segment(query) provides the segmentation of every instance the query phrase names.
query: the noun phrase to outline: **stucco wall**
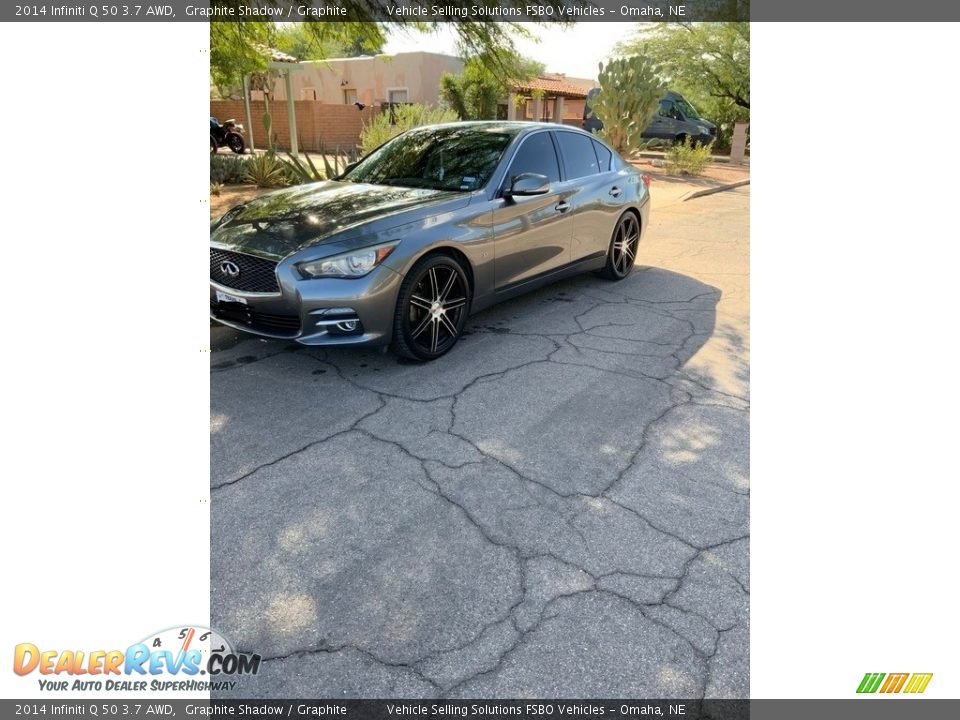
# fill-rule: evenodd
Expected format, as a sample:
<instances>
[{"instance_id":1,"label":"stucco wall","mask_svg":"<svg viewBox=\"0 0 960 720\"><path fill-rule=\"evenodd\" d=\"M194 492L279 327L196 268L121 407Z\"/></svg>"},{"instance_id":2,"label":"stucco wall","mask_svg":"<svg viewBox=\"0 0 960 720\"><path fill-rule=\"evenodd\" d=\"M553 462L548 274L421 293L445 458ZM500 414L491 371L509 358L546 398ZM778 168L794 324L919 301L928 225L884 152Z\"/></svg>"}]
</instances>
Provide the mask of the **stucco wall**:
<instances>
[{"instance_id":1,"label":"stucco wall","mask_svg":"<svg viewBox=\"0 0 960 720\"><path fill-rule=\"evenodd\" d=\"M330 104L345 104L344 89L356 90L357 100L367 106L388 101L388 90L392 88L408 88L408 102L434 105L438 103L440 78L446 71L457 75L462 69L462 61L455 57L427 52L415 52L357 58L339 59L299 63L292 75L294 100L311 99ZM286 90L282 80L276 83L275 94L276 99L285 99Z\"/></svg>"}]
</instances>

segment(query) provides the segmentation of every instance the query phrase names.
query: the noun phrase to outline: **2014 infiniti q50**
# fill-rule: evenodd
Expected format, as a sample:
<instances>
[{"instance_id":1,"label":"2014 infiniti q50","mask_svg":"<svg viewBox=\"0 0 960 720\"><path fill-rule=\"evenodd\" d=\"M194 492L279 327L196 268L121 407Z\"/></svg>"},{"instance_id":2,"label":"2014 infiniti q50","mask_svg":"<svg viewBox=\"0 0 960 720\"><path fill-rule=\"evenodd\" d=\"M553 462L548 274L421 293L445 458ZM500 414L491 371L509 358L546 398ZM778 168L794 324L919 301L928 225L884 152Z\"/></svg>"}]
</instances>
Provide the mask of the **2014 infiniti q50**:
<instances>
[{"instance_id":1,"label":"2014 infiniti q50","mask_svg":"<svg viewBox=\"0 0 960 720\"><path fill-rule=\"evenodd\" d=\"M417 128L387 141L335 180L293 187L269 193L229 211L211 227L211 316L221 323L262 336L291 339L307 345L389 345L400 355L421 360L435 359L455 346L470 313L571 274L593 270L613 281L629 275L648 219L649 195L645 178L605 144L579 130L555 124L515 122L464 122Z\"/></svg>"}]
</instances>

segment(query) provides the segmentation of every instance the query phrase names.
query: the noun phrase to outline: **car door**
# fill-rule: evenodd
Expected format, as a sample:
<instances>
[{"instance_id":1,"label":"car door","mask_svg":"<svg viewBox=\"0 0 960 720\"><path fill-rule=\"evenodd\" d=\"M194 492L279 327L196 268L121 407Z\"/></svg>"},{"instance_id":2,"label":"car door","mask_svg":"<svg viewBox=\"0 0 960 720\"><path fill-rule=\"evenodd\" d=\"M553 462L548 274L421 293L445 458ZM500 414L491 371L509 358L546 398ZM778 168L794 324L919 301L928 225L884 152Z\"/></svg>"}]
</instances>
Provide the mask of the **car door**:
<instances>
[{"instance_id":1,"label":"car door","mask_svg":"<svg viewBox=\"0 0 960 720\"><path fill-rule=\"evenodd\" d=\"M572 224L567 197L571 192L562 186L559 160L550 132L545 130L523 137L505 176L497 204L493 210L495 269L495 285L498 290L508 288L558 268L569 262ZM547 194L522 197L504 197L503 192L508 189L513 178L523 173L537 173L546 176L551 183Z\"/></svg>"},{"instance_id":2,"label":"car door","mask_svg":"<svg viewBox=\"0 0 960 720\"><path fill-rule=\"evenodd\" d=\"M561 156L565 177L562 186L569 191L568 201L573 222L571 242L571 262L599 256L606 252L619 207L615 202L624 190L617 186L615 175L609 172L612 155L607 148L587 135L572 131L554 131ZM602 149L603 167L601 165L595 145Z\"/></svg>"}]
</instances>

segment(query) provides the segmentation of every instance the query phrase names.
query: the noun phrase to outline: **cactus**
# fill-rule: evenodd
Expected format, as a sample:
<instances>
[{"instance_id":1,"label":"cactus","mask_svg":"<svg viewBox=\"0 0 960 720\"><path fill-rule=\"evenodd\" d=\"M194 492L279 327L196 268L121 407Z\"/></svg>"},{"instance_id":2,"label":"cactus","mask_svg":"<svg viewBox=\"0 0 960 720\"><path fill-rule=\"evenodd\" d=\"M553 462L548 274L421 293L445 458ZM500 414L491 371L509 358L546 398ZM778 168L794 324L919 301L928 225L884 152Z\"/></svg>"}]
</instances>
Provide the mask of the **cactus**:
<instances>
[{"instance_id":1,"label":"cactus","mask_svg":"<svg viewBox=\"0 0 960 720\"><path fill-rule=\"evenodd\" d=\"M644 142L640 135L648 125L657 109L664 90L658 67L642 54L610 61L605 66L601 65L599 76L600 92L591 100L590 107L605 127L597 134L622 154L628 155L642 147Z\"/></svg>"},{"instance_id":2,"label":"cactus","mask_svg":"<svg viewBox=\"0 0 960 720\"><path fill-rule=\"evenodd\" d=\"M263 115L262 120L267 139L268 149L273 151L274 147L274 137L271 131L272 129L272 116L268 109Z\"/></svg>"}]
</instances>

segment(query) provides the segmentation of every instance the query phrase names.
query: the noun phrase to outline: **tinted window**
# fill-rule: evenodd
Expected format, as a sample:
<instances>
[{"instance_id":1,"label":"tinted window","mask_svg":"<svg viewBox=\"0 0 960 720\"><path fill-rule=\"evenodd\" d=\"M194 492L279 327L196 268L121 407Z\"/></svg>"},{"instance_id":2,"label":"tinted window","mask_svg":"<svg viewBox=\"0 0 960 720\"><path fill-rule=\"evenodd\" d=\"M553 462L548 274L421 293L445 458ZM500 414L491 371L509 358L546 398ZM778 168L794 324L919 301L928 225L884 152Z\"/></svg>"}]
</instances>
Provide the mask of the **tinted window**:
<instances>
[{"instance_id":1,"label":"tinted window","mask_svg":"<svg viewBox=\"0 0 960 720\"><path fill-rule=\"evenodd\" d=\"M598 142L594 141L594 147L599 163L600 170L602 173L611 169L611 164L612 152L605 146Z\"/></svg>"},{"instance_id":2,"label":"tinted window","mask_svg":"<svg viewBox=\"0 0 960 720\"><path fill-rule=\"evenodd\" d=\"M597 157L593 148L593 142L589 136L568 132L556 133L564 160L564 165L568 179L598 174L598 166Z\"/></svg>"},{"instance_id":3,"label":"tinted window","mask_svg":"<svg viewBox=\"0 0 960 720\"><path fill-rule=\"evenodd\" d=\"M687 118L699 118L699 114L688 101L681 97L674 100L675 107Z\"/></svg>"},{"instance_id":4,"label":"tinted window","mask_svg":"<svg viewBox=\"0 0 960 720\"><path fill-rule=\"evenodd\" d=\"M671 100L662 100L659 107L658 114L662 116L677 119L683 119L679 112L674 106L674 102Z\"/></svg>"},{"instance_id":5,"label":"tinted window","mask_svg":"<svg viewBox=\"0 0 960 720\"><path fill-rule=\"evenodd\" d=\"M560 181L559 165L555 149L548 133L542 132L532 135L524 140L512 162L510 169L507 175L507 185L517 175L528 172L541 174L547 177L551 183Z\"/></svg>"},{"instance_id":6,"label":"tinted window","mask_svg":"<svg viewBox=\"0 0 960 720\"><path fill-rule=\"evenodd\" d=\"M599 88L594 88L589 90L585 101L584 108L584 118L593 118L594 114L593 110L591 106L591 102L596 96L600 92Z\"/></svg>"},{"instance_id":7,"label":"tinted window","mask_svg":"<svg viewBox=\"0 0 960 720\"><path fill-rule=\"evenodd\" d=\"M499 162L502 153L512 138L512 134L475 126L446 126L440 127L414 129L398 136L370 154L354 168L344 175L343 179L355 182L418 188L471 191L483 186L487 181Z\"/></svg>"}]
</instances>

